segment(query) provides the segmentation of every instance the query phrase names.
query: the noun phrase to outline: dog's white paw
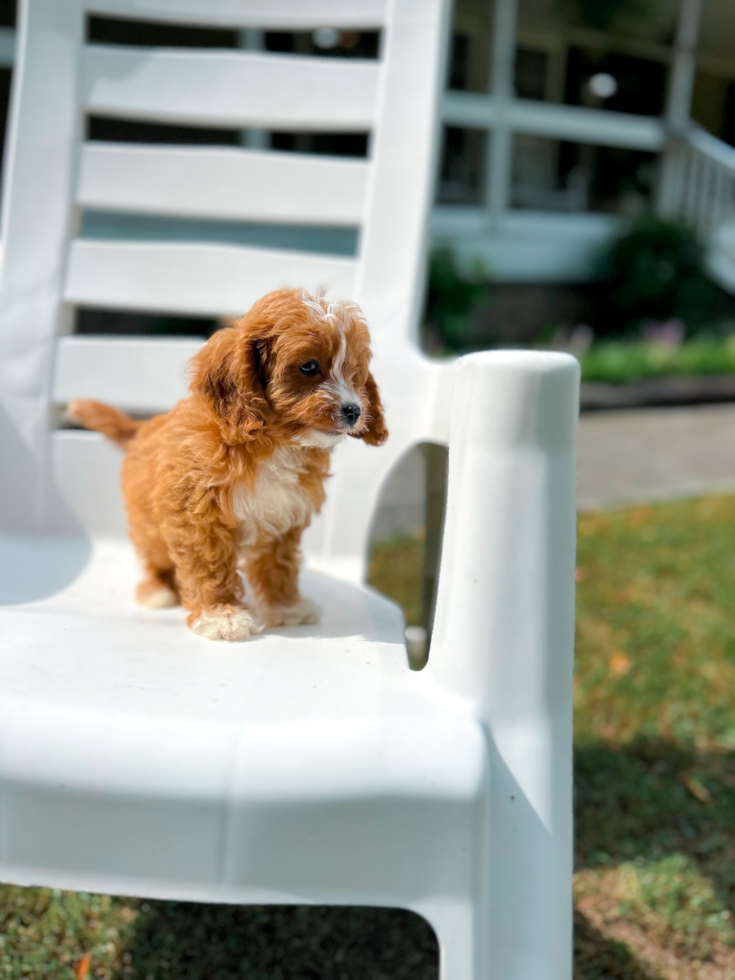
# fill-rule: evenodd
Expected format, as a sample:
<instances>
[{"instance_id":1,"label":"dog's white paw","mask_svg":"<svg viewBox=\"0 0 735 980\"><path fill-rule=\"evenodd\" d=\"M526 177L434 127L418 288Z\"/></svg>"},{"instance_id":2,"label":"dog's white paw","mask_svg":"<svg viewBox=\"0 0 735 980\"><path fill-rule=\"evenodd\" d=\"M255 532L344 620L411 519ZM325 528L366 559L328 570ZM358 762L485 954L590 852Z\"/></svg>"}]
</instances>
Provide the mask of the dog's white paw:
<instances>
[{"instance_id":1,"label":"dog's white paw","mask_svg":"<svg viewBox=\"0 0 735 980\"><path fill-rule=\"evenodd\" d=\"M163 584L157 588L139 589L136 594L136 601L143 607L151 609L162 609L172 607L179 605L179 597L173 590Z\"/></svg>"},{"instance_id":2,"label":"dog's white paw","mask_svg":"<svg viewBox=\"0 0 735 980\"><path fill-rule=\"evenodd\" d=\"M309 599L302 599L296 604L289 606L278 605L272 606L263 606L258 609L261 620L269 627L288 626L294 626L317 623L320 617L318 609Z\"/></svg>"},{"instance_id":3,"label":"dog's white paw","mask_svg":"<svg viewBox=\"0 0 735 980\"><path fill-rule=\"evenodd\" d=\"M213 610L203 611L195 617L190 617L188 625L192 631L211 640L234 642L247 641L252 635L260 632L262 628L248 611L242 607L234 606L221 606Z\"/></svg>"}]
</instances>

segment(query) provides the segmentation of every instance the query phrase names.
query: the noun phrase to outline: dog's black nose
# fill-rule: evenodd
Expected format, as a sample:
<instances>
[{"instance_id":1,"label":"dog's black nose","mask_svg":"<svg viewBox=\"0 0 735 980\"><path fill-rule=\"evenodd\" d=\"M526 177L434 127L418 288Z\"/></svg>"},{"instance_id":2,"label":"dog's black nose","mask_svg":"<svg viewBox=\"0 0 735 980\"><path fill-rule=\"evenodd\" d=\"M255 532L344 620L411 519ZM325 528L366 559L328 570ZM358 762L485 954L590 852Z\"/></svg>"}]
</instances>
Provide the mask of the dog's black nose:
<instances>
[{"instance_id":1,"label":"dog's black nose","mask_svg":"<svg viewBox=\"0 0 735 980\"><path fill-rule=\"evenodd\" d=\"M353 426L359 418L361 413L360 407L353 403L343 405L342 410L342 415L349 424Z\"/></svg>"}]
</instances>

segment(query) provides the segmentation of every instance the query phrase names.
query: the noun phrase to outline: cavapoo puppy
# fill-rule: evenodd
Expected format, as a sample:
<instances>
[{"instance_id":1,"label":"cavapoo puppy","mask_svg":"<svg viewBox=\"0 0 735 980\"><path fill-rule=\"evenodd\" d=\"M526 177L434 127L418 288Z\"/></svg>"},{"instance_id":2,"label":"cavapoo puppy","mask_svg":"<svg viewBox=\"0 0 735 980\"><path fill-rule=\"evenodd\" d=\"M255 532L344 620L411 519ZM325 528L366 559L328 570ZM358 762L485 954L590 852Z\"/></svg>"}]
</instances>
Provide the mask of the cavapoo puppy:
<instances>
[{"instance_id":1,"label":"cavapoo puppy","mask_svg":"<svg viewBox=\"0 0 735 980\"><path fill-rule=\"evenodd\" d=\"M85 426L101 432L127 450L122 470L122 481L132 540L145 567L135 595L140 603L154 609L182 603L190 612L186 623L196 633L214 640L245 641L263 625L278 626L316 622L315 611L298 591L301 534L323 502L330 450L348 435L379 446L387 437L379 394L370 369L369 332L358 305L350 302L329 302L300 290L281 290L268 294L232 326L216 332L192 361L191 395L166 414L142 422L101 403L79 399L69 404L68 412ZM239 567L244 568L256 606L252 613L245 605Z\"/></svg>"}]
</instances>

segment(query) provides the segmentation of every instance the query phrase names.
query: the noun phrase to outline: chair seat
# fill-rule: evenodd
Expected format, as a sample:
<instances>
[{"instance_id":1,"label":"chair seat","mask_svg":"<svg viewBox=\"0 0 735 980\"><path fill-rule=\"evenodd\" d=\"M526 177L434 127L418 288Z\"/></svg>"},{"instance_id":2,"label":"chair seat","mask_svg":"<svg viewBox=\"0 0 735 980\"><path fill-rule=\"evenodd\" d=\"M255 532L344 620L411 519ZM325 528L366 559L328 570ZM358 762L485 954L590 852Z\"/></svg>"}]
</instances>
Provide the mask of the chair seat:
<instances>
[{"instance_id":1,"label":"chair seat","mask_svg":"<svg viewBox=\"0 0 735 980\"><path fill-rule=\"evenodd\" d=\"M303 574L302 590L323 612L319 625L268 631L243 644L212 643L187 631L182 609L142 610L131 599L137 571L131 549L125 543L16 539L4 541L6 592L19 601L3 609L0 648L0 880L142 895L228 901L379 901L411 884L407 904L444 878L450 890L470 873L468 840L474 806L484 795L486 746L480 727L461 705L438 693L427 671L417 674L408 669L400 610L371 590L314 573ZM78 572L68 585L53 581ZM438 850L436 840L456 841ZM417 865L417 849L427 851Z\"/></svg>"}]
</instances>

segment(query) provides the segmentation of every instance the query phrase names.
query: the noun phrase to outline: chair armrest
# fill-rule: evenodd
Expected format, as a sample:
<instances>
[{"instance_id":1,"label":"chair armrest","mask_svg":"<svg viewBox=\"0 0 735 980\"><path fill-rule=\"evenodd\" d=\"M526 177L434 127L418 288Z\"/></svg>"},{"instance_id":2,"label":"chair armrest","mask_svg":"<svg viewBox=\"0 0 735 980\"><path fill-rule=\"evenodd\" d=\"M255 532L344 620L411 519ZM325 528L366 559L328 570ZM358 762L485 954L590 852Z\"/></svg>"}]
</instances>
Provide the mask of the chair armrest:
<instances>
[{"instance_id":1,"label":"chair armrest","mask_svg":"<svg viewBox=\"0 0 735 980\"><path fill-rule=\"evenodd\" d=\"M540 976L561 980L571 975L572 773L572 685L574 614L576 431L578 408L579 366L573 357L554 353L503 352L472 355L457 361L450 428L447 509L434 632L427 671L437 685L464 700L485 728L490 758L489 803L483 821L489 888L487 899L488 942L498 976Z\"/></svg>"},{"instance_id":2,"label":"chair armrest","mask_svg":"<svg viewBox=\"0 0 735 980\"><path fill-rule=\"evenodd\" d=\"M442 687L476 702L480 711L495 723L518 720L529 713L552 706L557 689L568 684L572 660L574 603L576 432L578 411L579 365L573 357L557 353L512 351L475 354L458 359L454 367L454 394L450 424L447 508L432 652L432 671Z\"/></svg>"}]
</instances>

